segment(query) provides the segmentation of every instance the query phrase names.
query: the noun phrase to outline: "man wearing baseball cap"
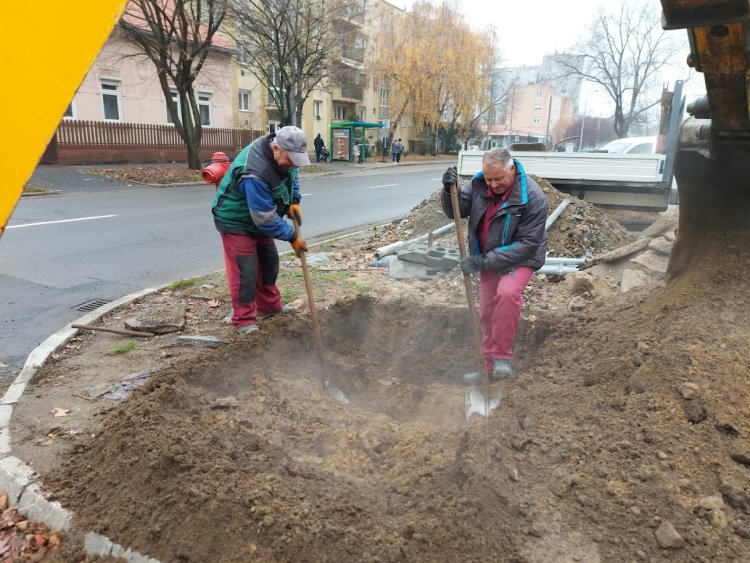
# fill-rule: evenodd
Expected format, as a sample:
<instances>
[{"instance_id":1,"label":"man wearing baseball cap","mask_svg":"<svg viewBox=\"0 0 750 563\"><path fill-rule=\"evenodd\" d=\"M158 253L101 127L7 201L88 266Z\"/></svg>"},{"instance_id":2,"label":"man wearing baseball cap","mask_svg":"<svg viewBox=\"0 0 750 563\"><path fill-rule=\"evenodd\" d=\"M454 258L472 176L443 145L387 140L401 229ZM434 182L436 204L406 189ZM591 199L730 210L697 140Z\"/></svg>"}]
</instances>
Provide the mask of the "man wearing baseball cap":
<instances>
[{"instance_id":1,"label":"man wearing baseball cap","mask_svg":"<svg viewBox=\"0 0 750 563\"><path fill-rule=\"evenodd\" d=\"M310 164L305 133L297 127L286 126L271 134L255 140L238 154L220 183L212 204L215 225L221 236L227 267L232 269L228 282L233 308L232 323L243 335L257 330L256 320L277 314L294 312L293 307L283 306L276 282L279 266L279 258L274 239L289 241L298 256L307 249L304 242L284 216L295 217L302 224L301 195L298 178L298 168Z\"/></svg>"}]
</instances>

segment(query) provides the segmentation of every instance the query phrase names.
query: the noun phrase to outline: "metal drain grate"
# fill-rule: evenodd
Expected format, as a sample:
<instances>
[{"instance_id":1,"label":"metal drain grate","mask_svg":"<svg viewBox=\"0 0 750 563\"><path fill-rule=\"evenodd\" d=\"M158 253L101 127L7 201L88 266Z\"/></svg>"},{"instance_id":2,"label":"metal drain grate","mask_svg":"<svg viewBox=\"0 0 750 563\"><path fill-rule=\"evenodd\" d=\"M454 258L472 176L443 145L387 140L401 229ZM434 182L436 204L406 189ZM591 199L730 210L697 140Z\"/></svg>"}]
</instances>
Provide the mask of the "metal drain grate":
<instances>
[{"instance_id":1,"label":"metal drain grate","mask_svg":"<svg viewBox=\"0 0 750 563\"><path fill-rule=\"evenodd\" d=\"M80 304L73 307L73 309L86 312L90 312L95 310L102 306L110 302L103 299L97 298Z\"/></svg>"}]
</instances>

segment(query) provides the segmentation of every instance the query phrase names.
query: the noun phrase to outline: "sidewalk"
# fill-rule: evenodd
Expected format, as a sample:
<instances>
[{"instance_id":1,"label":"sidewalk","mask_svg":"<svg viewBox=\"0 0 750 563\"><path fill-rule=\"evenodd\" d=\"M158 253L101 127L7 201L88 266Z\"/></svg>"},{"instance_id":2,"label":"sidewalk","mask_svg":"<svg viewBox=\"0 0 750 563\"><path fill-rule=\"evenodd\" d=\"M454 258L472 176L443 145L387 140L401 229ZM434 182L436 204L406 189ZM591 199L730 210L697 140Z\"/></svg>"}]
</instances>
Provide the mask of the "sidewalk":
<instances>
[{"instance_id":1,"label":"sidewalk","mask_svg":"<svg viewBox=\"0 0 750 563\"><path fill-rule=\"evenodd\" d=\"M154 163L145 164L137 163L128 164L70 165L38 165L28 182L29 185L66 192L81 192L104 189L123 189L133 185L127 182L111 178L87 171L98 169L159 168L181 168L185 165L169 163L162 164ZM313 172L303 172L303 177L313 177L319 174L338 174L356 171L362 171L385 168L400 168L406 166L437 164L455 164L457 156L453 155L439 155L435 157L418 155L408 157L398 164L393 163L390 159L382 162L379 157L374 157L363 163L351 163L342 161L322 162L317 162L312 158L312 165L317 169Z\"/></svg>"}]
</instances>

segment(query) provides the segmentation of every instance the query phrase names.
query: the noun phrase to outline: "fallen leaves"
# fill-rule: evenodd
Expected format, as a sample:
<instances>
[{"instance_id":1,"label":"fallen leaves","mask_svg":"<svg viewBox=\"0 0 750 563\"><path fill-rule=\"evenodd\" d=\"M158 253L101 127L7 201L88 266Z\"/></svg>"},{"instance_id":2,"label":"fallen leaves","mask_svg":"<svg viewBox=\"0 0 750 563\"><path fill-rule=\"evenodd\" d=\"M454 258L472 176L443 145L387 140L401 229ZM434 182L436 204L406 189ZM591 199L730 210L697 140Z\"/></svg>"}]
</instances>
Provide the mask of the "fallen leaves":
<instances>
[{"instance_id":1,"label":"fallen leaves","mask_svg":"<svg viewBox=\"0 0 750 563\"><path fill-rule=\"evenodd\" d=\"M94 173L105 177L122 181L143 184L155 184L162 185L192 183L202 183L201 172L187 168L169 167L132 167L134 168L111 169L90 169L85 172L90 173Z\"/></svg>"},{"instance_id":2,"label":"fallen leaves","mask_svg":"<svg viewBox=\"0 0 750 563\"><path fill-rule=\"evenodd\" d=\"M9 507L8 495L3 493L0 497L0 556L3 562L8 561L41 562L47 555L52 555L58 551L64 536L63 532L50 533L44 524L32 521L19 514L16 508Z\"/></svg>"},{"instance_id":3,"label":"fallen leaves","mask_svg":"<svg viewBox=\"0 0 750 563\"><path fill-rule=\"evenodd\" d=\"M54 417L62 417L67 416L71 412L70 409L66 409L58 407L57 407L50 411L52 413Z\"/></svg>"},{"instance_id":4,"label":"fallen leaves","mask_svg":"<svg viewBox=\"0 0 750 563\"><path fill-rule=\"evenodd\" d=\"M217 299L212 299L208 301L207 300L206 305L207 307L214 308L218 307L221 305L221 301Z\"/></svg>"}]
</instances>

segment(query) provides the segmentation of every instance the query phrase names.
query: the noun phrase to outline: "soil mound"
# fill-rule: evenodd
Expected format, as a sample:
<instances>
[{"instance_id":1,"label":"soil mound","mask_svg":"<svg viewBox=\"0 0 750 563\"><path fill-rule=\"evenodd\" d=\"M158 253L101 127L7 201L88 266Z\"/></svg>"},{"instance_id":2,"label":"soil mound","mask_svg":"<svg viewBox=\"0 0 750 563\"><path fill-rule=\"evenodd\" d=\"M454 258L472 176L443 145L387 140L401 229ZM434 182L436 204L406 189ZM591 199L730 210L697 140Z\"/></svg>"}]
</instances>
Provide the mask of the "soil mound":
<instances>
[{"instance_id":1,"label":"soil mound","mask_svg":"<svg viewBox=\"0 0 750 563\"><path fill-rule=\"evenodd\" d=\"M634 235L628 231L606 211L596 207L592 204L559 191L546 180L536 176L530 175L539 185L545 194L548 204L548 215L552 213L564 199L571 199L572 203L568 207L549 229L549 254L553 256L576 257L590 257L596 254L617 248L635 239ZM440 201L440 194L442 190L438 190L411 210L409 214L402 219L395 221L380 233L371 242L374 248L402 240L406 240L429 233L451 222L444 214Z\"/></svg>"},{"instance_id":2,"label":"soil mound","mask_svg":"<svg viewBox=\"0 0 750 563\"><path fill-rule=\"evenodd\" d=\"M188 366L177 366L158 376L108 416L104 428L43 481L84 525L162 561L411 560L517 561L742 560L750 550L750 421L747 358L750 354L750 235L717 232L695 250L697 266L653 293L641 290L594 302L584 311L523 324L516 363L519 376L504 389L506 397L491 417L462 422L464 390L454 383L471 365L465 308L419 306L407 299L386 302L364 297L333 306L322 315L329 384L341 388L351 402L345 405L323 394L308 324L301 318L274 318L265 330Z\"/></svg>"}]
</instances>

